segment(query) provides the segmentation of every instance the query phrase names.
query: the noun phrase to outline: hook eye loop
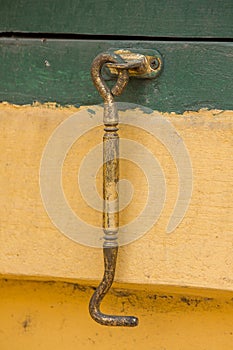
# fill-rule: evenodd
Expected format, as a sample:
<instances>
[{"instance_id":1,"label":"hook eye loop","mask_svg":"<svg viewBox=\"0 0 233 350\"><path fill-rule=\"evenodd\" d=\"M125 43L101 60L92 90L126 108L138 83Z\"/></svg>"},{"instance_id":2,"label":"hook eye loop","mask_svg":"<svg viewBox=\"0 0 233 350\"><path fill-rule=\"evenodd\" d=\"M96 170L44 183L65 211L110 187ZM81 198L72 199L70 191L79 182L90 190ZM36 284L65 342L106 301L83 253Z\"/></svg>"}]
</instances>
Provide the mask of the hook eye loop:
<instances>
[{"instance_id":1,"label":"hook eye loop","mask_svg":"<svg viewBox=\"0 0 233 350\"><path fill-rule=\"evenodd\" d=\"M122 63L124 62L119 55L106 53L102 53L96 57L92 63L91 72L92 79L95 86L101 96L105 102L113 102L114 96L120 96L127 84L129 79L129 75L127 69L118 69L118 76L117 81L113 88L110 90L103 78L101 72L104 64L109 63Z\"/></svg>"}]
</instances>

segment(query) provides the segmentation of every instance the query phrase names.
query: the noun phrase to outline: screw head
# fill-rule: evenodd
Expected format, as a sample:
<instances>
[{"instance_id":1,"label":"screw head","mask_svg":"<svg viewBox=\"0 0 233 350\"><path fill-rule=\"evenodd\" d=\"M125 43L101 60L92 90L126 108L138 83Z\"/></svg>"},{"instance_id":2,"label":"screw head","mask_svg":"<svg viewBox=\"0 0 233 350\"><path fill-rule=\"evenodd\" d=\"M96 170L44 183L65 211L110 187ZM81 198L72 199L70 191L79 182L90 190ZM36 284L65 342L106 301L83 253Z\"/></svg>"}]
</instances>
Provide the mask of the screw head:
<instances>
[{"instance_id":1,"label":"screw head","mask_svg":"<svg viewBox=\"0 0 233 350\"><path fill-rule=\"evenodd\" d=\"M151 69L155 70L158 69L158 68L160 64L158 59L154 57L155 58L152 58L151 62L150 60L150 65Z\"/></svg>"}]
</instances>

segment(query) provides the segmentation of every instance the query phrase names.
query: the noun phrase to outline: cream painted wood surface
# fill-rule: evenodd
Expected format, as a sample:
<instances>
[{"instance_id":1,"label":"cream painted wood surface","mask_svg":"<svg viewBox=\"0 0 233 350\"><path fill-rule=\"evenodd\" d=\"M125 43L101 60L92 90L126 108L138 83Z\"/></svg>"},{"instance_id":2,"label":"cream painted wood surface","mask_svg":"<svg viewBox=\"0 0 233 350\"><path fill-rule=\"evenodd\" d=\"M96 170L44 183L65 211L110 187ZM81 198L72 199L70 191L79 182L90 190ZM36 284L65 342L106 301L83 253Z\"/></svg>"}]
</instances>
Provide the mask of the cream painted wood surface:
<instances>
[{"instance_id":1,"label":"cream painted wood surface","mask_svg":"<svg viewBox=\"0 0 233 350\"><path fill-rule=\"evenodd\" d=\"M210 111L202 110L198 112L188 112L183 115L167 114L163 116L172 123L183 139L190 154L193 170L193 192L190 205L184 218L176 230L169 235L165 231L170 216L176 200L178 185L178 177L175 165L164 146L151 136L140 133L134 128L122 128L120 132L123 137L129 136L133 139L144 144L159 160L167 181L167 194L164 208L158 221L148 233L138 240L120 249L115 280L122 283L183 285L233 290L233 176L233 111ZM68 239L53 225L42 204L39 183L39 167L44 148L51 134L60 123L78 110L74 108L60 108L52 105L14 106L2 103L0 107L0 123L1 137L0 142L1 176L0 191L1 205L0 244L1 248L0 263L0 275L23 276L27 278L73 280L98 280L102 277L103 263L101 250L80 245ZM101 223L101 214L89 208L82 198L77 185L77 173L80 162L87 153L102 137L102 128L96 128L77 141L67 155L63 170L63 187L70 205L75 212L79 212L83 219L95 224ZM134 184L136 189L131 203L122 215L122 220L129 221L140 212L143 198L140 194L147 184L141 171L129 163L121 166L122 171ZM97 189L101 188L101 173L97 179Z\"/></svg>"}]
</instances>

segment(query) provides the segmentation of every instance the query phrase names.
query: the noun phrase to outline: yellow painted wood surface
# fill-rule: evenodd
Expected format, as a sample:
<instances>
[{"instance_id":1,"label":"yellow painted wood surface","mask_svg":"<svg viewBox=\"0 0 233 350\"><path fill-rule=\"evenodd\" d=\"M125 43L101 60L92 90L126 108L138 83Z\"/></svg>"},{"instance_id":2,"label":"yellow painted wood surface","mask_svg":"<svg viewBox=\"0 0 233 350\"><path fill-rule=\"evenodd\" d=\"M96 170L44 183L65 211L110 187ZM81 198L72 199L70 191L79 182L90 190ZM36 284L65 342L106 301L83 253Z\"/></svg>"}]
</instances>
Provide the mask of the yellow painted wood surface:
<instances>
[{"instance_id":1,"label":"yellow painted wood surface","mask_svg":"<svg viewBox=\"0 0 233 350\"><path fill-rule=\"evenodd\" d=\"M143 237L131 244L120 249L116 274L116 281L122 283L179 285L203 287L233 290L233 256L232 252L233 242L233 179L232 175L233 153L233 111L208 111L202 110L198 112L188 112L183 115L168 114L164 115L175 127L183 139L189 152L193 166L193 192L191 202L185 217L177 229L170 235L166 234L165 230L176 199L178 178L175 166L163 145L148 135L147 139L135 129L121 129L121 136L127 136L145 143L159 160L167 178L167 195L164 209L156 225ZM56 127L73 113L78 111L74 108L59 108L51 105L19 106L8 105L3 103L0 107L0 128L1 132L0 149L1 182L0 187L1 208L0 245L1 249L0 260L0 275L5 276L24 276L24 278L96 281L101 278L103 267L102 254L101 250L82 246L70 240L58 231L47 215L41 200L39 184L39 168L43 150L50 136ZM72 208L80 211L84 220L90 220L97 223L101 221L101 214L88 208L81 197L78 188L75 184L78 166L90 147L102 139L102 128L98 128L84 136L73 146L64 165L63 183L66 195ZM141 193L136 191L135 197L124 215L124 220L130 220L139 210L142 203L136 199ZM146 184L140 171L126 164L127 173L137 185L143 188Z\"/></svg>"},{"instance_id":2,"label":"yellow painted wood surface","mask_svg":"<svg viewBox=\"0 0 233 350\"><path fill-rule=\"evenodd\" d=\"M135 328L119 328L105 327L96 323L89 317L87 305L93 290L87 286L67 284L56 282L29 282L13 281L0 281L0 307L1 311L0 324L0 349L5 350L45 350L50 349L65 350L87 349L104 350L111 349L132 350L145 348L151 350L232 350L233 334L232 326L233 320L232 293L220 293L192 291L165 288L160 290L151 288L146 292L140 291L115 289L110 292L103 304L103 309L109 312L117 313L136 314L140 320L139 326Z\"/></svg>"}]
</instances>

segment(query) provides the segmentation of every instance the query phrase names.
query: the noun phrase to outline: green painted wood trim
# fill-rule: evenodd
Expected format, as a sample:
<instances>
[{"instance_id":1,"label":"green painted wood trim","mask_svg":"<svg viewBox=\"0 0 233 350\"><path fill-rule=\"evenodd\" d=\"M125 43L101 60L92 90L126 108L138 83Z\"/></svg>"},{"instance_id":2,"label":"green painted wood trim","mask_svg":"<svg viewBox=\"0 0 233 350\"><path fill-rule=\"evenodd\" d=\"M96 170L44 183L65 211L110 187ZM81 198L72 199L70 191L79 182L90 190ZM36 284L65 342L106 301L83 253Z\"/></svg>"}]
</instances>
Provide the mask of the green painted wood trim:
<instances>
[{"instance_id":1,"label":"green painted wood trim","mask_svg":"<svg viewBox=\"0 0 233 350\"><path fill-rule=\"evenodd\" d=\"M113 47L157 48L164 58L164 70L156 80L146 80L132 79L123 94L118 100L136 103L161 111L176 112L180 113L186 110L197 110L201 108L233 109L233 100L232 96L233 90L233 43L154 42L133 42L56 40L22 39L18 40L12 39L0 39L0 80L1 84L0 91L0 100L18 104L29 104L35 101L43 102L54 101L62 105L72 104L77 105L85 105L98 104L102 101L93 85L90 75L90 69L92 61L97 54Z\"/></svg>"},{"instance_id":2,"label":"green painted wood trim","mask_svg":"<svg viewBox=\"0 0 233 350\"><path fill-rule=\"evenodd\" d=\"M178 0L174 1L170 0L158 0L154 1L136 0L120 0L116 1L102 0L58 0L54 1L42 0L38 1L32 0L0 0L0 32L56 33L94 34L107 35L127 35L165 37L196 37L233 38L233 0Z\"/></svg>"}]
</instances>

